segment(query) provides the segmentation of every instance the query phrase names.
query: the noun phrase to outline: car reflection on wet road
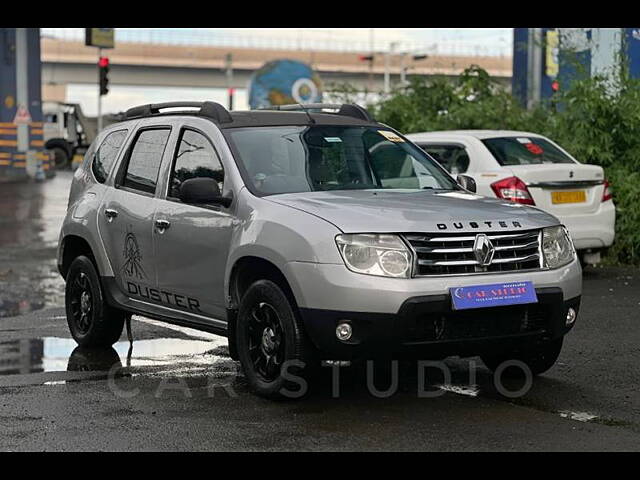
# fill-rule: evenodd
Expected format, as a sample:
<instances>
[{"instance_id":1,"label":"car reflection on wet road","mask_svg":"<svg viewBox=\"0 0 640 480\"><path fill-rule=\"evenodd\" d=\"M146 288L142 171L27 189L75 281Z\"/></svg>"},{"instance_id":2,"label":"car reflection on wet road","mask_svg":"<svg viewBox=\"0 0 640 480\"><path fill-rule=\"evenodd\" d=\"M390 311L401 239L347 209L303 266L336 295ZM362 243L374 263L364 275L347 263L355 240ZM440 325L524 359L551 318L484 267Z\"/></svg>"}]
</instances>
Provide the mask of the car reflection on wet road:
<instances>
[{"instance_id":1,"label":"car reflection on wet road","mask_svg":"<svg viewBox=\"0 0 640 480\"><path fill-rule=\"evenodd\" d=\"M549 372L535 379L525 394L511 398L498 391L493 376L478 359L445 359L452 378L447 382L437 369L427 370L425 389L436 395L421 398L417 370L404 368L394 394L382 399L372 393L363 364L341 369L337 383L328 367L311 383L304 399L272 402L251 395L237 364L229 358L226 339L214 335L134 316L132 348L125 333L112 349L83 349L70 338L63 307L65 286L54 265L57 236L66 205L70 174L63 172L46 183L0 187L0 318L0 446L0 450L407 450L436 451L467 450L640 450L640 332L638 325L640 306L639 271L631 268L593 268L585 271L583 300L578 322L566 339L559 361ZM374 385L380 392L390 388L386 376L376 376ZM520 390L524 383L516 378L503 384L512 391Z\"/></svg>"}]
</instances>

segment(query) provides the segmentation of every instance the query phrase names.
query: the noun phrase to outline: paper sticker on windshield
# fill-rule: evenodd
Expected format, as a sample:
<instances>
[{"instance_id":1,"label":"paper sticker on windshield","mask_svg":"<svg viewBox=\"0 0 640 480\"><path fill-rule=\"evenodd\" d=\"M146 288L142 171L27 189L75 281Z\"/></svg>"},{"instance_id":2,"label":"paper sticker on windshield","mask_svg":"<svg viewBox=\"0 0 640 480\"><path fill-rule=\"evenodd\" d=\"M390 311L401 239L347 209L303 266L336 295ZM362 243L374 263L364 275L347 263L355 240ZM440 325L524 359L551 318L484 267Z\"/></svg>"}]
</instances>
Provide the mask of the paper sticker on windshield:
<instances>
[{"instance_id":1,"label":"paper sticker on windshield","mask_svg":"<svg viewBox=\"0 0 640 480\"><path fill-rule=\"evenodd\" d=\"M518 136L517 141L523 144L525 144L532 143L530 139L529 138L519 137Z\"/></svg>"},{"instance_id":2,"label":"paper sticker on windshield","mask_svg":"<svg viewBox=\"0 0 640 480\"><path fill-rule=\"evenodd\" d=\"M378 132L390 141L395 142L404 142L404 140L400 137L394 133L390 131L380 130L378 130Z\"/></svg>"},{"instance_id":3,"label":"paper sticker on windshield","mask_svg":"<svg viewBox=\"0 0 640 480\"><path fill-rule=\"evenodd\" d=\"M533 143L529 143L525 144L525 146L532 154L537 155L542 155L544 152L542 148L538 145Z\"/></svg>"},{"instance_id":4,"label":"paper sticker on windshield","mask_svg":"<svg viewBox=\"0 0 640 480\"><path fill-rule=\"evenodd\" d=\"M324 137L325 142L336 143L342 142L342 139L339 137Z\"/></svg>"}]
</instances>

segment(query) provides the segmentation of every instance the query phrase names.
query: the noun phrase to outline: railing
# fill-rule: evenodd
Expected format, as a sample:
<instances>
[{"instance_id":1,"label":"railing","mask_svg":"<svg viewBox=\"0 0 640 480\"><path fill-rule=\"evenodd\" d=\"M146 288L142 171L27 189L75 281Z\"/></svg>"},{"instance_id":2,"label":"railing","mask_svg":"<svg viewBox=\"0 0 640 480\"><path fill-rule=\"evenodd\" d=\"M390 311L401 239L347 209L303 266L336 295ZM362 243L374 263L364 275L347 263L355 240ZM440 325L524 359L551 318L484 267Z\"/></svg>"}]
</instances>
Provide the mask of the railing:
<instances>
[{"instance_id":1,"label":"railing","mask_svg":"<svg viewBox=\"0 0 640 480\"><path fill-rule=\"evenodd\" d=\"M243 29L206 29L116 28L115 33L116 44L120 42L169 45L210 46L286 50L317 50L345 52L387 52L390 48L389 35L386 40L358 41L347 37L352 29L333 29L308 31L307 29L266 29L262 32L253 28L250 33ZM452 32L442 32L438 29L434 29L435 42L425 43L405 41L395 43L395 52L412 52L436 55L465 56L479 57L484 56L503 57L512 55L512 42L510 34L503 35L499 32L474 33L474 37L460 38L451 38ZM41 37L73 41L84 41L84 28L41 28ZM482 45L491 37L498 40L488 44Z\"/></svg>"}]
</instances>

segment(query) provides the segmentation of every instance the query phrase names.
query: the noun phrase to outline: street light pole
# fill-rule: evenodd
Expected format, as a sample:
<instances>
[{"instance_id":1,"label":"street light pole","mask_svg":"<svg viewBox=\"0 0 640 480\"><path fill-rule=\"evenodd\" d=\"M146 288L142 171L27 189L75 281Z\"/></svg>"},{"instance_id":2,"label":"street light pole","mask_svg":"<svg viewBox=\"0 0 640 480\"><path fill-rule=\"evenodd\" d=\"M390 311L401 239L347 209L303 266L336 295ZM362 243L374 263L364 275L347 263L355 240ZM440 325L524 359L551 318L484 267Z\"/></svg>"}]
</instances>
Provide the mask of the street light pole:
<instances>
[{"instance_id":1,"label":"street light pole","mask_svg":"<svg viewBox=\"0 0 640 480\"><path fill-rule=\"evenodd\" d=\"M100 81L98 81L98 92L97 115L97 134L102 130L102 97ZM102 56L102 49L100 46L98 49L98 65ZM99 73L100 76L100 66L98 66Z\"/></svg>"},{"instance_id":2,"label":"street light pole","mask_svg":"<svg viewBox=\"0 0 640 480\"><path fill-rule=\"evenodd\" d=\"M403 52L401 60L401 70L400 74L401 86L405 86L407 82L406 81L406 77L407 71L413 67L404 63L410 52ZM423 60L429 57L425 54L420 54L416 55L415 54L411 56L411 61L415 61Z\"/></svg>"}]
</instances>

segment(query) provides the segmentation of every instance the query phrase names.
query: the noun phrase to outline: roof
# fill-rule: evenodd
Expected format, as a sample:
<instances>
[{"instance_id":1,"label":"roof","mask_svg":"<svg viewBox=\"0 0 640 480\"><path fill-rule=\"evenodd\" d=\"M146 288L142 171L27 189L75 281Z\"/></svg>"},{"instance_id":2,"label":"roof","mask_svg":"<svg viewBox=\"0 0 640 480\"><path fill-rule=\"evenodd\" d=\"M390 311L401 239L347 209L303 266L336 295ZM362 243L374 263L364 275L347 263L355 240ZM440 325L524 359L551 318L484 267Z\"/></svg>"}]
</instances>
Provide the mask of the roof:
<instances>
[{"instance_id":1,"label":"roof","mask_svg":"<svg viewBox=\"0 0 640 480\"><path fill-rule=\"evenodd\" d=\"M196 116L212 120L222 129L246 127L280 126L293 125L316 125L367 126L380 126L365 109L355 104L327 104L319 103L283 105L264 110L234 111L229 112L226 108L218 103L209 101L203 102L178 101L155 104L149 104L132 107L122 114L121 118L124 120L165 116ZM177 108L198 108L198 110L174 110ZM338 110L335 113L325 113L326 109Z\"/></svg>"},{"instance_id":2,"label":"roof","mask_svg":"<svg viewBox=\"0 0 640 480\"><path fill-rule=\"evenodd\" d=\"M506 130L449 130L413 133L405 136L414 141L426 140L443 137L472 137L480 139L503 137L517 137L521 136L528 137L542 137L542 135L530 132Z\"/></svg>"}]
</instances>

